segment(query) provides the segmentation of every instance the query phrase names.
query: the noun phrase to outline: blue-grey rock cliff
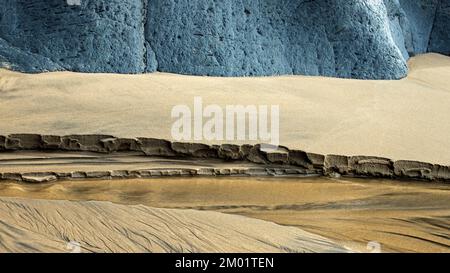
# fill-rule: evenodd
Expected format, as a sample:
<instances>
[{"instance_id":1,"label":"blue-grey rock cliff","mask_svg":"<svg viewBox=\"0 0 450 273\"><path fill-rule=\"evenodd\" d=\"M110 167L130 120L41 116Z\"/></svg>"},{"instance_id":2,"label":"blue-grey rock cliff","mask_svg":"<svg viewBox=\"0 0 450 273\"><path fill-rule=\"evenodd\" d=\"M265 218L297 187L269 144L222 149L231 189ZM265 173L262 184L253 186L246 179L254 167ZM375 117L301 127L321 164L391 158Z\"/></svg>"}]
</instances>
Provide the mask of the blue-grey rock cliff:
<instances>
[{"instance_id":1,"label":"blue-grey rock cliff","mask_svg":"<svg viewBox=\"0 0 450 273\"><path fill-rule=\"evenodd\" d=\"M407 61L410 56L427 52L450 53L450 0L231 0L0 0L0 66L24 72L36 72L66 70L84 72L138 73L159 71L197 75L230 76L253 76L291 74L332 76L347 78L374 79L399 79L407 74Z\"/></svg>"},{"instance_id":2,"label":"blue-grey rock cliff","mask_svg":"<svg viewBox=\"0 0 450 273\"><path fill-rule=\"evenodd\" d=\"M429 51L434 52L442 53L443 54L450 55L450 0L441 0L440 5L436 12L435 18L435 22L433 25L433 30L431 34L431 37L429 45Z\"/></svg>"}]
</instances>

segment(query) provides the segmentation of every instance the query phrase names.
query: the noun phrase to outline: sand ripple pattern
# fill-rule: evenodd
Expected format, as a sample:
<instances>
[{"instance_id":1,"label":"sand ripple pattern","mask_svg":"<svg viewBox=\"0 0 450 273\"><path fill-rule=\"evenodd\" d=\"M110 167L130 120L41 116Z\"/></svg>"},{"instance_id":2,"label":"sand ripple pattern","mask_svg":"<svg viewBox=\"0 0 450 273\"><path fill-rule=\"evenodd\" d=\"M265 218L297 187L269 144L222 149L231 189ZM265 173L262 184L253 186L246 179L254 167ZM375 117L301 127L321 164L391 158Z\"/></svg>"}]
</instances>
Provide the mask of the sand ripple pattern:
<instances>
[{"instance_id":1,"label":"sand ripple pattern","mask_svg":"<svg viewBox=\"0 0 450 273\"><path fill-rule=\"evenodd\" d=\"M137 206L118 205L108 202L91 202L51 201L11 198L0 198L0 252L72 252L74 242L80 245L80 252L181 252L185 253L196 252L343 252L347 250L322 237L291 227L285 227L265 221L213 212L204 212L189 210L157 209L141 205Z\"/></svg>"}]
</instances>

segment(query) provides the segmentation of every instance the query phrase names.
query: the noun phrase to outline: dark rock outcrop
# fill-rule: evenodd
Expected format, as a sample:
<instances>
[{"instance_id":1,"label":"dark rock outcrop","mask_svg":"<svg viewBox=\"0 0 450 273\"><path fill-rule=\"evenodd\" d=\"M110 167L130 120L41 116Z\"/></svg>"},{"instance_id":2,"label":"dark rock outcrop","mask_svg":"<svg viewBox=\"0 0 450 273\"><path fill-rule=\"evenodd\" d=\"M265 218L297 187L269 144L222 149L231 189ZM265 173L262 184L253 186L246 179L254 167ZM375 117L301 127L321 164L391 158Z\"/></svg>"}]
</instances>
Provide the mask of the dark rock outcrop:
<instances>
[{"instance_id":1,"label":"dark rock outcrop","mask_svg":"<svg viewBox=\"0 0 450 273\"><path fill-rule=\"evenodd\" d=\"M320 0L316 1L294 0L223 0L219 1L203 0L81 0L79 5L73 5L73 1L53 0L0 0L0 66L24 72L35 72L65 70L87 72L138 73L158 71L198 75L231 76L255 76L289 74L316 75L366 79L396 79L404 77L407 73L406 61L410 56L427 51L450 54L450 3L446 0Z\"/></svg>"},{"instance_id":2,"label":"dark rock outcrop","mask_svg":"<svg viewBox=\"0 0 450 273\"><path fill-rule=\"evenodd\" d=\"M324 166L327 174L329 174L336 173L345 175L349 173L349 160L347 156L337 155L328 155L325 157Z\"/></svg>"},{"instance_id":3,"label":"dark rock outcrop","mask_svg":"<svg viewBox=\"0 0 450 273\"><path fill-rule=\"evenodd\" d=\"M240 152L240 146L236 145L226 144L224 144L220 146L218 150L218 157L222 159L229 160L241 160L243 159L243 155Z\"/></svg>"},{"instance_id":4,"label":"dark rock outcrop","mask_svg":"<svg viewBox=\"0 0 450 273\"><path fill-rule=\"evenodd\" d=\"M216 158L218 153L218 149L215 148L205 144L183 143L178 142L174 142L171 146L172 150L179 155L184 156L190 156L200 158Z\"/></svg>"},{"instance_id":5,"label":"dark rock outcrop","mask_svg":"<svg viewBox=\"0 0 450 273\"><path fill-rule=\"evenodd\" d=\"M395 175L399 177L411 178L422 179L429 179L429 180L433 179L433 170L434 166L431 164L422 162L410 161L397 161L395 162L394 163L394 167Z\"/></svg>"},{"instance_id":6,"label":"dark rock outcrop","mask_svg":"<svg viewBox=\"0 0 450 273\"><path fill-rule=\"evenodd\" d=\"M157 139L149 138L138 138L138 144L141 150L145 155L152 156L165 156L169 157L174 156L176 155L175 151L172 150L171 144L169 141Z\"/></svg>"},{"instance_id":7,"label":"dark rock outcrop","mask_svg":"<svg viewBox=\"0 0 450 273\"><path fill-rule=\"evenodd\" d=\"M36 134L14 134L7 137L6 138L6 146L5 144L6 149L31 150L37 150L42 148L41 136Z\"/></svg>"},{"instance_id":8,"label":"dark rock outcrop","mask_svg":"<svg viewBox=\"0 0 450 273\"><path fill-rule=\"evenodd\" d=\"M144 25L145 6L142 0L80 0L81 5L69 5L67 1L61 0L0 0L0 11L0 43L0 61L11 63L10 67L20 71L33 72L63 70L86 72L140 73L146 70L147 62L153 62L142 57L148 55L144 35Z\"/></svg>"},{"instance_id":9,"label":"dark rock outcrop","mask_svg":"<svg viewBox=\"0 0 450 273\"><path fill-rule=\"evenodd\" d=\"M355 175L360 176L388 177L393 177L394 173L393 163L390 159L377 157L363 156L354 156L349 158L349 171Z\"/></svg>"},{"instance_id":10,"label":"dark rock outcrop","mask_svg":"<svg viewBox=\"0 0 450 273\"><path fill-rule=\"evenodd\" d=\"M436 11L435 20L433 25L433 29L431 34L431 38L429 42L429 51L433 52L442 53L440 54L450 55L450 1L446 0L441 0L439 8Z\"/></svg>"},{"instance_id":11,"label":"dark rock outcrop","mask_svg":"<svg viewBox=\"0 0 450 273\"><path fill-rule=\"evenodd\" d=\"M5 145L6 147L6 138L5 136L1 136L0 134L0 151L4 151L6 149Z\"/></svg>"},{"instance_id":12,"label":"dark rock outcrop","mask_svg":"<svg viewBox=\"0 0 450 273\"><path fill-rule=\"evenodd\" d=\"M229 76L239 76L293 74L334 76L347 78L380 79L402 78L407 72L405 58L393 40L388 17L389 10L382 1L344 0L301 1L295 0L272 1L268 0L215 1L203 0L191 1L187 0L173 1L156 0L151 3L149 11L148 36L152 42L157 57L159 70L178 73Z\"/></svg>"},{"instance_id":13,"label":"dark rock outcrop","mask_svg":"<svg viewBox=\"0 0 450 273\"><path fill-rule=\"evenodd\" d=\"M410 56L428 52L428 47L437 9L439 4L439 0L384 0L387 7L390 24L390 29L394 40L405 58L406 60Z\"/></svg>"},{"instance_id":14,"label":"dark rock outcrop","mask_svg":"<svg viewBox=\"0 0 450 273\"><path fill-rule=\"evenodd\" d=\"M80 135L58 136L31 134L14 134L6 136L0 136L0 153L35 150L40 151L81 152L101 153L105 155L123 152L137 156L167 158L174 162L180 159L180 164L189 162L195 165L200 162L206 163L207 166L195 168L188 164L188 168L179 167L160 169L128 170L108 170L57 172L50 171L40 172L10 172L0 173L0 180L8 180L40 183L61 179L86 179L141 178L165 176L272 176L318 176L327 175L332 177L349 176L347 177L383 178L450 182L450 166L437 165L421 162L400 160L395 162L391 159L372 156L363 156L323 155L294 150L281 146L268 149L262 145L209 145L198 143L183 143L151 138L119 138L107 135ZM214 162L219 164L219 168L208 167Z\"/></svg>"}]
</instances>

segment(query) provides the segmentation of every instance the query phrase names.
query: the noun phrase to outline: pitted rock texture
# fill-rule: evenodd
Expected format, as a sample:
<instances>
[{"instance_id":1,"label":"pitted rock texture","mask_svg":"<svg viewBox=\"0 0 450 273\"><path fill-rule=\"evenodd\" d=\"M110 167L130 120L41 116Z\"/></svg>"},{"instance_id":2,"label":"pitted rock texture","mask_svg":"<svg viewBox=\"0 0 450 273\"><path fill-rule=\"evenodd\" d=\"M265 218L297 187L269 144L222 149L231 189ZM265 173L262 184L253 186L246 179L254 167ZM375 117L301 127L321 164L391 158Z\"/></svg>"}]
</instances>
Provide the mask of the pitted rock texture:
<instances>
[{"instance_id":1,"label":"pitted rock texture","mask_svg":"<svg viewBox=\"0 0 450 273\"><path fill-rule=\"evenodd\" d=\"M145 42L143 18L146 12L143 0L109 0L105 1L91 0L80 0L81 6L71 5L62 0L1 0L0 11L0 41L0 61L11 63L11 68L22 71L31 72L63 70L86 72L102 72L139 73L145 71L147 64L143 56L148 55Z\"/></svg>"},{"instance_id":2,"label":"pitted rock texture","mask_svg":"<svg viewBox=\"0 0 450 273\"><path fill-rule=\"evenodd\" d=\"M24 72L35 72L65 70L85 72L141 73L158 71L197 75L226 76L251 76L291 74L333 76L347 78L374 79L398 79L407 75L406 61L412 55L429 51L450 54L449 4L447 0L319 0L315 1L295 0L141 0L81 0L81 5L70 5L65 0L0 0L0 66Z\"/></svg>"},{"instance_id":3,"label":"pitted rock texture","mask_svg":"<svg viewBox=\"0 0 450 273\"><path fill-rule=\"evenodd\" d=\"M405 75L407 70L405 61L390 37L388 22L387 11L382 1L342 1L304 1L292 0L272 1L268 0L214 1L205 0L191 1L187 0L173 1L155 0L149 10L148 36L153 43L160 70L188 74L231 76L240 76L294 74L335 76L350 78L399 78Z\"/></svg>"},{"instance_id":4,"label":"pitted rock texture","mask_svg":"<svg viewBox=\"0 0 450 273\"><path fill-rule=\"evenodd\" d=\"M428 47L432 30L434 25L435 15L437 11L440 0L384 0L385 3L388 8L388 12L390 21L391 34L402 53L407 59L409 55L414 55L428 52Z\"/></svg>"},{"instance_id":5,"label":"pitted rock texture","mask_svg":"<svg viewBox=\"0 0 450 273\"><path fill-rule=\"evenodd\" d=\"M429 46L429 51L435 52L447 55L450 55L450 1L446 0L441 0L440 5L436 12L435 18L435 22L433 26L433 29Z\"/></svg>"}]
</instances>

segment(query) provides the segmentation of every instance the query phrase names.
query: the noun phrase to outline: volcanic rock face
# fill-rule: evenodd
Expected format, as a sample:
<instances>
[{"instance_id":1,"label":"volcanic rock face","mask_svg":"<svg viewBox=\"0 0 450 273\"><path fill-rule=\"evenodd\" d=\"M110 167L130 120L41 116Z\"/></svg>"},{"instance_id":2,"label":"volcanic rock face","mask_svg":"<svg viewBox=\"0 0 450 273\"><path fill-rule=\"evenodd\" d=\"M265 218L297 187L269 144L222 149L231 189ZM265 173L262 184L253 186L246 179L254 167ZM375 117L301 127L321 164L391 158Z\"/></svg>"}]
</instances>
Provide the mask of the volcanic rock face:
<instances>
[{"instance_id":1,"label":"volcanic rock face","mask_svg":"<svg viewBox=\"0 0 450 273\"><path fill-rule=\"evenodd\" d=\"M397 1L385 0L386 5L389 11L390 27L398 47L404 54L407 59L409 55L424 53L428 52L428 47L438 5L440 0L401 0Z\"/></svg>"},{"instance_id":2,"label":"volcanic rock face","mask_svg":"<svg viewBox=\"0 0 450 273\"><path fill-rule=\"evenodd\" d=\"M142 0L109 0L105 1L91 0L80 0L81 6L70 5L64 0L1 0L0 15L0 39L0 53L6 61L10 61L13 69L29 72L50 71L62 69L85 72L102 72L139 73L144 71L146 67L143 57L146 53L143 18L146 12ZM27 63L30 55L31 62ZM11 52L12 49L18 53Z\"/></svg>"},{"instance_id":3,"label":"volcanic rock face","mask_svg":"<svg viewBox=\"0 0 450 273\"><path fill-rule=\"evenodd\" d=\"M373 4L374 10L368 9L366 1L304 1L292 0L270 1L266 0L220 1L201 0L197 1L182 0L169 2L162 0L155 0L150 7L148 16L149 36L154 45L160 69L164 71L199 74L204 75L239 76L291 74L318 75L363 78L397 78L406 74L406 66L394 43L390 41L390 34L386 28L387 14L383 3Z\"/></svg>"},{"instance_id":4,"label":"volcanic rock face","mask_svg":"<svg viewBox=\"0 0 450 273\"><path fill-rule=\"evenodd\" d=\"M79 5L74 5L64 0L0 0L0 66L26 72L65 70L85 72L141 73L158 71L198 75L229 76L250 76L292 74L332 76L348 78L375 79L399 79L407 74L406 62L410 55L432 51L446 54L450 52L449 22L450 18L450 3L446 0L321 0L315 1L293 0L180 0L81 0Z\"/></svg>"},{"instance_id":5,"label":"volcanic rock face","mask_svg":"<svg viewBox=\"0 0 450 273\"><path fill-rule=\"evenodd\" d=\"M446 0L442 0L438 9L436 13L435 22L433 26L433 31L431 37L429 48L430 51L436 52L448 55L450 55L450 1Z\"/></svg>"}]
</instances>

